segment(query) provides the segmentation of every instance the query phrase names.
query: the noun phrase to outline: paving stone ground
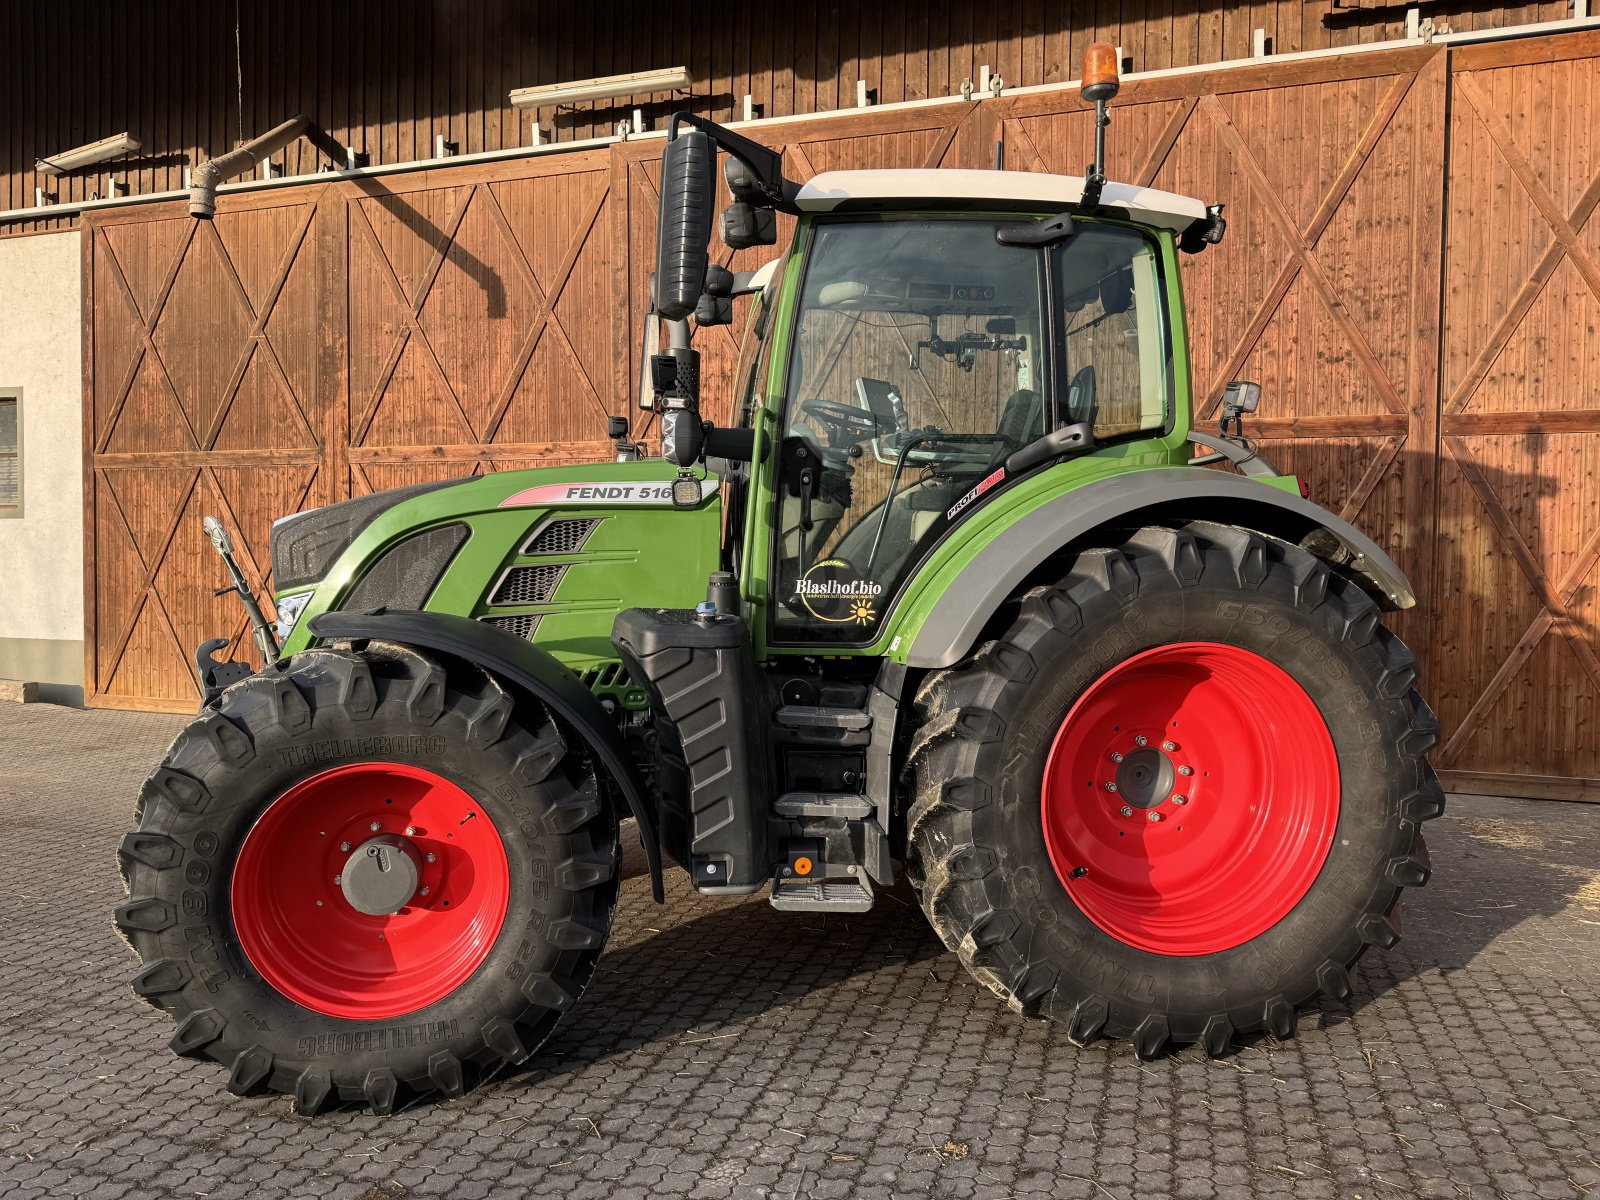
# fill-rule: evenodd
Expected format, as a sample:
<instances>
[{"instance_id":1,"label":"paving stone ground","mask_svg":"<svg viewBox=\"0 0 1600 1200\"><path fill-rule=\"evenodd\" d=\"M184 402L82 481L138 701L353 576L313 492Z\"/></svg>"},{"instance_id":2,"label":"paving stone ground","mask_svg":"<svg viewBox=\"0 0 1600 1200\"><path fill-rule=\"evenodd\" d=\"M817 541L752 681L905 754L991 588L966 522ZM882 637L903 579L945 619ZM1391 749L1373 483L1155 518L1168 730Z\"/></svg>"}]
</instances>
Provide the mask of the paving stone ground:
<instances>
[{"instance_id":1,"label":"paving stone ground","mask_svg":"<svg viewBox=\"0 0 1600 1200\"><path fill-rule=\"evenodd\" d=\"M171 1023L128 991L135 964L109 921L121 894L113 859L139 783L183 720L176 717L0 705L0 1197L329 1196L374 1200L419 1196L714 1197L1036 1197L1132 1200L1137 1197L1580 1197L1600 1189L1600 806L1460 798L1428 829L1436 880L1408 899L1402 946L1366 959L1352 1000L1305 1017L1293 1042L1263 1041L1219 1062L1193 1051L1142 1065L1120 1044L1076 1049L1055 1026L1014 1018L943 951L902 889L862 917L783 917L765 901L700 899L674 875L664 909L651 905L641 857L632 853L615 932L589 993L528 1069L455 1102L419 1104L387 1120L344 1111L310 1121L292 1117L286 1098L234 1099L219 1067L176 1059L165 1049Z\"/></svg>"}]
</instances>

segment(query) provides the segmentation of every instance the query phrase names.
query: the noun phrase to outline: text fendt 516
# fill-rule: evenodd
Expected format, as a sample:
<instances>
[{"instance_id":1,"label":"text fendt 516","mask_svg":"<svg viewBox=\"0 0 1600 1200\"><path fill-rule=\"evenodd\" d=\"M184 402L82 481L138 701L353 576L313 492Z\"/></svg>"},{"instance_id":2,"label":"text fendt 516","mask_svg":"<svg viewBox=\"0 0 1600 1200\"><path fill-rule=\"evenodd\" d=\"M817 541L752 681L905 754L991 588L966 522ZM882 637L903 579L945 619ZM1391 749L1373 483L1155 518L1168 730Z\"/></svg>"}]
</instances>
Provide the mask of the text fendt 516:
<instances>
[{"instance_id":1,"label":"text fendt 516","mask_svg":"<svg viewBox=\"0 0 1600 1200\"><path fill-rule=\"evenodd\" d=\"M648 458L616 420L617 462L510 472L382 492L280 519L271 537L276 637L245 587L221 525L209 526L255 622L262 670L196 652L206 700L144 786L119 860L130 895L115 919L143 961L133 989L176 1019L173 1050L224 1065L233 1092L287 1092L302 1112L348 1103L386 1112L420 1093L453 1096L533 1053L582 994L605 944L619 890L619 820L635 819L658 901L668 859L704 894L768 893L786 913L861 913L903 871L942 942L1010 1008L1062 1022L1073 1041L1126 1038L1141 1058L1197 1042L1216 1055L1260 1030L1287 1039L1307 1002L1348 996L1357 958L1398 938L1400 893L1430 874L1419 823L1440 813L1444 796L1425 758L1437 738L1412 657L1379 616L1415 603L1404 575L1372 540L1305 498L1242 435L1259 389L1229 386L1220 433L1196 431L1179 266L1225 232L1220 207L1103 178L1104 107L1117 85L1095 46L1083 93L1097 108L1095 161L1084 178L993 171L895 170L825 173L798 187L772 151L702 118L679 114L667 140L640 402L659 425L662 458ZM735 295L752 296L726 428L702 419L692 328L729 321ZM709 265L718 162L735 201L720 216L721 239L734 248L774 244L777 212L798 218L788 249L749 275Z\"/></svg>"}]
</instances>

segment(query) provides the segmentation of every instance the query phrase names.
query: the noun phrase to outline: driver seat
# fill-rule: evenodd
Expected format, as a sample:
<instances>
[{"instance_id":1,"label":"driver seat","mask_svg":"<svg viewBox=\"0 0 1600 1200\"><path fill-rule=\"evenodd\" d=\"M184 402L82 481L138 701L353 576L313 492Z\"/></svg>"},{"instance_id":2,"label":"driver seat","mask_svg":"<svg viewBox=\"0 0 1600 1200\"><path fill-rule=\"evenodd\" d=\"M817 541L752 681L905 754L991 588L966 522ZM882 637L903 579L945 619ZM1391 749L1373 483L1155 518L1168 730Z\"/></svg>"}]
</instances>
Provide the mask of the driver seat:
<instances>
[{"instance_id":1,"label":"driver seat","mask_svg":"<svg viewBox=\"0 0 1600 1200\"><path fill-rule=\"evenodd\" d=\"M997 430L1013 451L1045 434L1043 400L1041 394L1034 389L1019 389L1007 400Z\"/></svg>"}]
</instances>

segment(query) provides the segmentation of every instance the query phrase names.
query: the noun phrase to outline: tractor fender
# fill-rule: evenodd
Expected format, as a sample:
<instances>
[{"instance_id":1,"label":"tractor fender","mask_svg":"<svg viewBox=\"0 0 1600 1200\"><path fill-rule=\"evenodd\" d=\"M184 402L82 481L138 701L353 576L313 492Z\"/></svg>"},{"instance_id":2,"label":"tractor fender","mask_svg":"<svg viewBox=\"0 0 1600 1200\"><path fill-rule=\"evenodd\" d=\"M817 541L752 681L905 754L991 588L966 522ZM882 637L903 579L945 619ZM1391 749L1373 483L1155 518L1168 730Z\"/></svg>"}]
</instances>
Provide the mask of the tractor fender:
<instances>
[{"instance_id":1,"label":"tractor fender","mask_svg":"<svg viewBox=\"0 0 1600 1200\"><path fill-rule=\"evenodd\" d=\"M1411 608L1416 598L1403 572L1377 544L1345 520L1300 496L1249 478L1199 468L1175 467L1122 474L1085 485L1044 502L999 531L946 586L913 636L904 661L915 668L951 667L970 651L991 616L1051 555L1103 528L1204 518L1234 524L1299 544L1356 576L1384 610Z\"/></svg>"},{"instance_id":2,"label":"tractor fender","mask_svg":"<svg viewBox=\"0 0 1600 1200\"><path fill-rule=\"evenodd\" d=\"M442 613L379 610L372 612L329 611L311 621L310 632L321 640L369 639L400 643L472 663L542 702L583 737L597 761L621 791L636 821L650 870L653 897L658 904L665 900L659 840L645 785L613 720L577 675L547 651L501 629L468 618Z\"/></svg>"}]
</instances>

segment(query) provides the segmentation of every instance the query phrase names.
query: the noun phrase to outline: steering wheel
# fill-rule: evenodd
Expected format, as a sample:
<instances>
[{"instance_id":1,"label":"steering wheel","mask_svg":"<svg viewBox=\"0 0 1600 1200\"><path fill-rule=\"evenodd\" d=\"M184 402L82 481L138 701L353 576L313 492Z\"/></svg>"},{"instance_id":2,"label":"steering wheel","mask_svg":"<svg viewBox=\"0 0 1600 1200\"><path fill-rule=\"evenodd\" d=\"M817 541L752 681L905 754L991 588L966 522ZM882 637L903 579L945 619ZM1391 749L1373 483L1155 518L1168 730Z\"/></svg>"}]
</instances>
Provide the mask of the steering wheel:
<instances>
[{"instance_id":1,"label":"steering wheel","mask_svg":"<svg viewBox=\"0 0 1600 1200\"><path fill-rule=\"evenodd\" d=\"M825 400L813 399L802 402L799 407L800 413L818 422L827 432L831 446L844 445L880 436L893 431L895 427L893 421L857 406Z\"/></svg>"}]
</instances>

